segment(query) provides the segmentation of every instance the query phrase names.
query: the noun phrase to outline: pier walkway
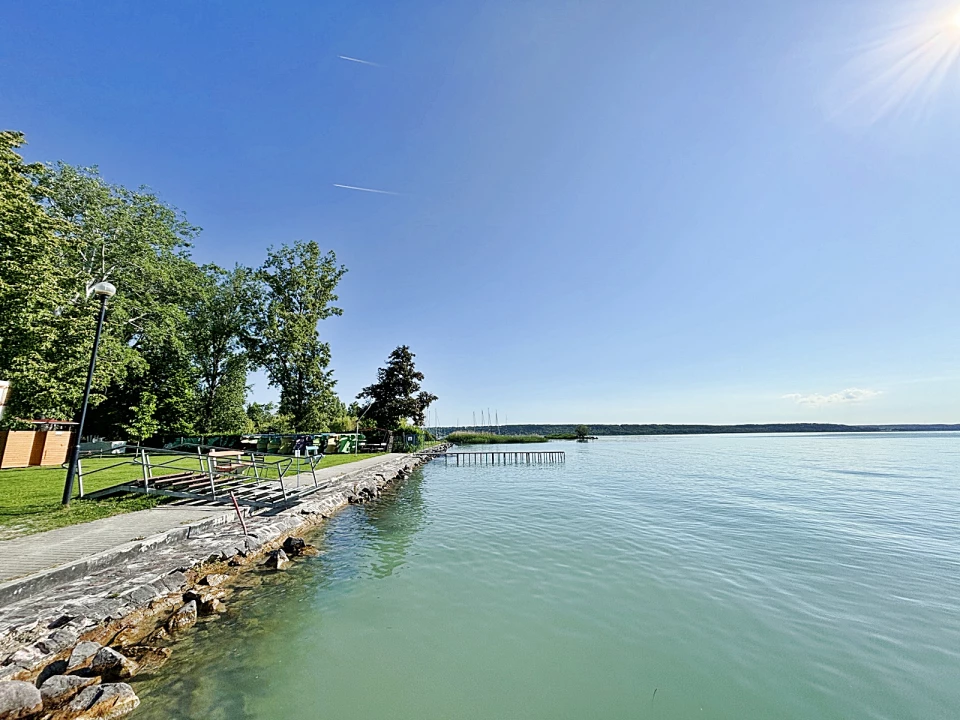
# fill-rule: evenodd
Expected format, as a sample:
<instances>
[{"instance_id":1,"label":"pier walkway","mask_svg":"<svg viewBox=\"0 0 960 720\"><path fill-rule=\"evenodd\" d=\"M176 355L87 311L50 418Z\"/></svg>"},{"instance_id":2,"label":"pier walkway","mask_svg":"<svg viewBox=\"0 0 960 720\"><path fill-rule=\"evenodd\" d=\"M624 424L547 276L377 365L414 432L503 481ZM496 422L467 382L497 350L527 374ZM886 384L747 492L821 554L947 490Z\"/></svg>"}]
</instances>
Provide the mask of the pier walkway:
<instances>
[{"instance_id":1,"label":"pier walkway","mask_svg":"<svg viewBox=\"0 0 960 720\"><path fill-rule=\"evenodd\" d=\"M450 464L451 459L458 465L495 464L515 464L560 463L565 462L565 452L561 451L481 451L477 452L450 452L439 455L445 459L446 464Z\"/></svg>"}]
</instances>

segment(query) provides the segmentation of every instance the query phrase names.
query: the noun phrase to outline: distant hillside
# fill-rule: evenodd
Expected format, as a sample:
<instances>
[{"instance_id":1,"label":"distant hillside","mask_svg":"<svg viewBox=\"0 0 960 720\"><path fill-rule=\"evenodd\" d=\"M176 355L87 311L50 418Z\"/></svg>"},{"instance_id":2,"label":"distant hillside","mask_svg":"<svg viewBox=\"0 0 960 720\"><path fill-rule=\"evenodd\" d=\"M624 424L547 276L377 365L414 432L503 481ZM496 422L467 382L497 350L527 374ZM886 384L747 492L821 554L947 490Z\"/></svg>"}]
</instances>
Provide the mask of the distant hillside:
<instances>
[{"instance_id":1,"label":"distant hillside","mask_svg":"<svg viewBox=\"0 0 960 720\"><path fill-rule=\"evenodd\" d=\"M589 425L591 434L599 436L652 435L687 435L749 433L830 433L853 432L885 432L960 431L960 424L954 425L941 424L931 425L906 424L900 425L867 425L861 426L815 423L788 423L784 424L706 425L614 424ZM565 424L514 424L500 426L499 433L506 435L549 435L574 433L577 423ZM445 434L455 431L453 427L441 427L438 432Z\"/></svg>"}]
</instances>

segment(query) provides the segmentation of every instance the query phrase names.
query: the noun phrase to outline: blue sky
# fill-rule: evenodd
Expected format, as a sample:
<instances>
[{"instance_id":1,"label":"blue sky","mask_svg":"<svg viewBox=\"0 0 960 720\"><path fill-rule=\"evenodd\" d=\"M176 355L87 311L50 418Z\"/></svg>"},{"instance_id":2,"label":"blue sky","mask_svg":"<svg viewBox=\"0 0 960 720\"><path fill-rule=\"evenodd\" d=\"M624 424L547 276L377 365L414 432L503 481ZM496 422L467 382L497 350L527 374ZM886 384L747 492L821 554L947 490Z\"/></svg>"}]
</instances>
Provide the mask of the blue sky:
<instances>
[{"instance_id":1,"label":"blue sky","mask_svg":"<svg viewBox=\"0 0 960 720\"><path fill-rule=\"evenodd\" d=\"M113 183L150 186L204 229L194 255L202 262L259 264L268 245L303 238L334 250L349 269L339 289L344 315L320 326L332 347L339 393L349 401L398 343L410 344L439 401L430 419L465 424L487 407L513 422L960 422L960 337L957 332L960 207L960 73L953 52L960 49L959 4L820 0L680 2L499 0L475 2L100 3L33 2L6 5L0 33L0 121L28 134L27 158L98 166ZM335 188L337 183L399 192L384 196ZM256 375L253 398L267 400L276 394ZM342 61L341 54L378 64Z\"/></svg>"}]
</instances>

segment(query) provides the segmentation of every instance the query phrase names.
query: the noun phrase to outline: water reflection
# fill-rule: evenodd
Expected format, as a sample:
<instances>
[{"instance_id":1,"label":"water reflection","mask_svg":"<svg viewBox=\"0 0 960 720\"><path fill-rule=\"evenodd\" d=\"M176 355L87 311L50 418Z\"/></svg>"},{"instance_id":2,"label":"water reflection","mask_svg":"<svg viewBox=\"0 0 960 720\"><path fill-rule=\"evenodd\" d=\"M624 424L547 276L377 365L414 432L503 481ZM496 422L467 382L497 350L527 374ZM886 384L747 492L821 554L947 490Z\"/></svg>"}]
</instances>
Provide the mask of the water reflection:
<instances>
[{"instance_id":1,"label":"water reflection","mask_svg":"<svg viewBox=\"0 0 960 720\"><path fill-rule=\"evenodd\" d=\"M407 482L395 487L379 502L365 507L364 515L368 523L369 533L373 548L377 556L371 567L371 571L375 578L388 578L405 563L407 555L416 535L424 528L426 512L422 493L423 475L418 471Z\"/></svg>"},{"instance_id":2,"label":"water reflection","mask_svg":"<svg viewBox=\"0 0 960 720\"><path fill-rule=\"evenodd\" d=\"M321 550L319 556L298 560L284 572L253 570L241 576L228 600L228 615L201 620L197 627L174 647L174 657L153 677L140 677L134 685L143 703L133 716L136 720L181 718L242 719L258 716L253 709L270 696L269 668L287 660L284 654L302 642L304 634L319 632L327 606L355 583L370 577L387 578L404 565L415 536L426 525L421 473L416 471L408 481L392 488L376 503L347 508L307 539Z\"/></svg>"}]
</instances>

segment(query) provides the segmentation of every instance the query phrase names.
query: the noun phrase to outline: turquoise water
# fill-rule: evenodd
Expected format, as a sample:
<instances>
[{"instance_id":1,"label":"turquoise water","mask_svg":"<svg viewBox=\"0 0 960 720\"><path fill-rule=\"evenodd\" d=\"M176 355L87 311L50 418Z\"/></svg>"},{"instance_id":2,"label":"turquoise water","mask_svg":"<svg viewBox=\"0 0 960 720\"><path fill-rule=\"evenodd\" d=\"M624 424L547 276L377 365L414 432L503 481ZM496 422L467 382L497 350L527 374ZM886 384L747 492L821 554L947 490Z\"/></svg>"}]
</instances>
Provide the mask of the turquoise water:
<instances>
[{"instance_id":1,"label":"turquoise water","mask_svg":"<svg viewBox=\"0 0 960 720\"><path fill-rule=\"evenodd\" d=\"M621 718L767 720L774 718L960 718L960 434L647 437L549 444L568 453L565 465L455 467L433 462L378 504L346 509L312 539L323 552L283 573L252 576L225 618L199 625L157 677L136 684L144 704L134 718L541 719Z\"/></svg>"}]
</instances>

